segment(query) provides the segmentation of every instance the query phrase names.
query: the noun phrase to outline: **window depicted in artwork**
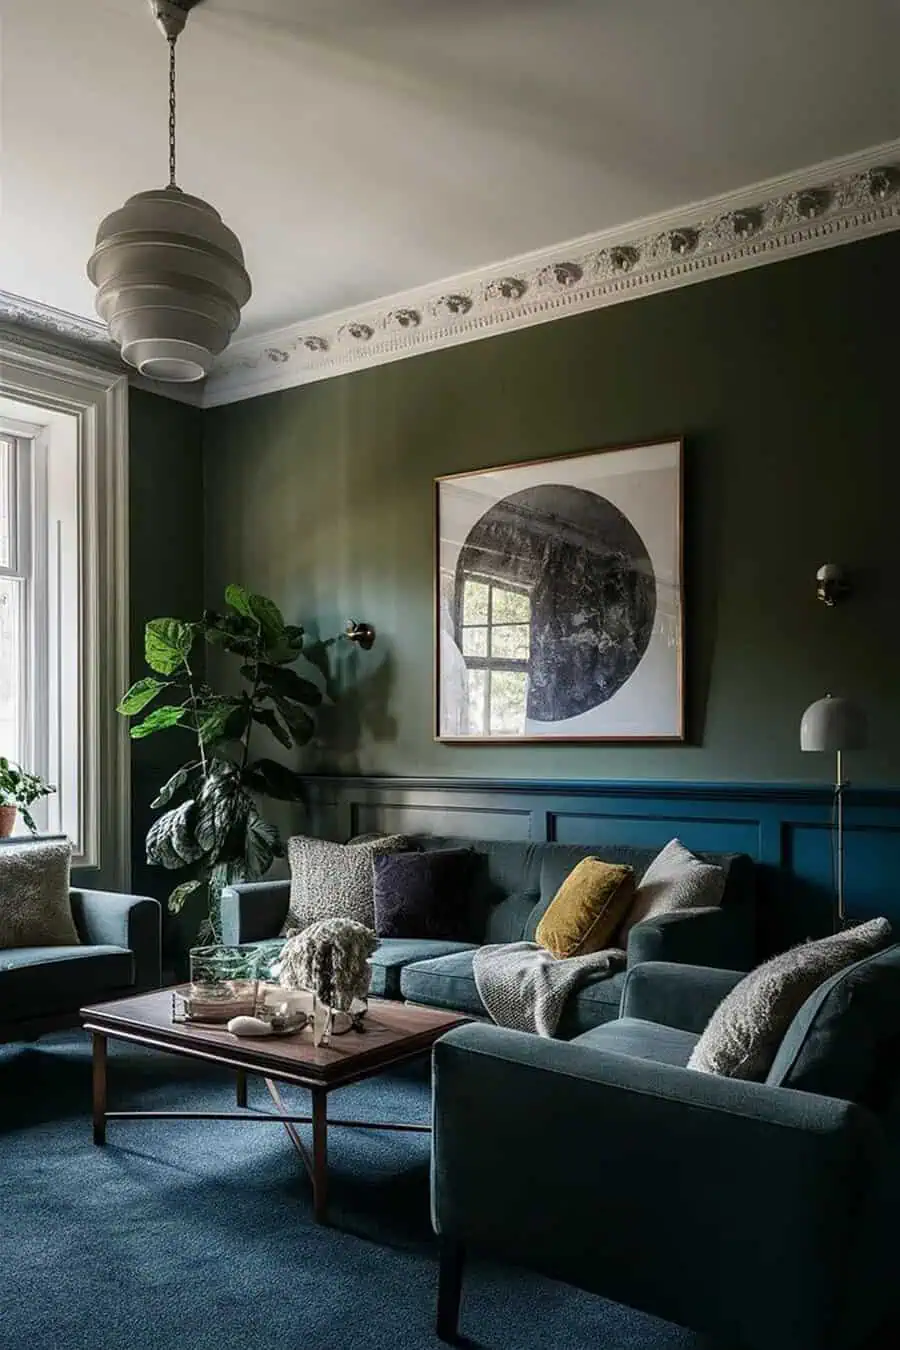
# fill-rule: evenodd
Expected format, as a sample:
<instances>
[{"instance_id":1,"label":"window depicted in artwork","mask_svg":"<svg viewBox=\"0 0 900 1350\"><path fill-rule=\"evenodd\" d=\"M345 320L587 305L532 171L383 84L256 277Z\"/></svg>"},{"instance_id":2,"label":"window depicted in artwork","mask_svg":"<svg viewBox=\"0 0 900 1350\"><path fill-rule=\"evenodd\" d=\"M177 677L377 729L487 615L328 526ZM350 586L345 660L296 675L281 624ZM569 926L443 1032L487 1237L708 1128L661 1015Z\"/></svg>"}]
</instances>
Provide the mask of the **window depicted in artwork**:
<instances>
[{"instance_id":1,"label":"window depicted in artwork","mask_svg":"<svg viewBox=\"0 0 900 1350\"><path fill-rule=\"evenodd\" d=\"M450 475L437 481L436 598L436 728L439 739L458 743L490 740L679 741L684 739L682 556L682 444L677 440L588 452Z\"/></svg>"},{"instance_id":2,"label":"window depicted in artwork","mask_svg":"<svg viewBox=\"0 0 900 1350\"><path fill-rule=\"evenodd\" d=\"M525 723L531 636L531 601L527 591L488 577L469 575L464 580L459 628L461 649L467 669L467 720L470 734L488 736L521 735Z\"/></svg>"}]
</instances>

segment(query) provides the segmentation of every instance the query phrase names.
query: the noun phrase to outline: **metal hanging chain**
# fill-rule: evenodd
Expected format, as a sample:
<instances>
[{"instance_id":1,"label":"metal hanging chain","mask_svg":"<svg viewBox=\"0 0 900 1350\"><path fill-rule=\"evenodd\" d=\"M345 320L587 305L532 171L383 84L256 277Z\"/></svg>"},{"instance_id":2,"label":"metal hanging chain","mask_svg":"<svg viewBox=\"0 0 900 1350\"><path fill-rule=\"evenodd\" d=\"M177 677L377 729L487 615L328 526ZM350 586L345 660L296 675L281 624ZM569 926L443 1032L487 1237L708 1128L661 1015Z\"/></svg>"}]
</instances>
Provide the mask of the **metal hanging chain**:
<instances>
[{"instance_id":1,"label":"metal hanging chain","mask_svg":"<svg viewBox=\"0 0 900 1350\"><path fill-rule=\"evenodd\" d=\"M176 47L177 35L173 35L168 38L169 52L169 188L177 189L176 172Z\"/></svg>"}]
</instances>

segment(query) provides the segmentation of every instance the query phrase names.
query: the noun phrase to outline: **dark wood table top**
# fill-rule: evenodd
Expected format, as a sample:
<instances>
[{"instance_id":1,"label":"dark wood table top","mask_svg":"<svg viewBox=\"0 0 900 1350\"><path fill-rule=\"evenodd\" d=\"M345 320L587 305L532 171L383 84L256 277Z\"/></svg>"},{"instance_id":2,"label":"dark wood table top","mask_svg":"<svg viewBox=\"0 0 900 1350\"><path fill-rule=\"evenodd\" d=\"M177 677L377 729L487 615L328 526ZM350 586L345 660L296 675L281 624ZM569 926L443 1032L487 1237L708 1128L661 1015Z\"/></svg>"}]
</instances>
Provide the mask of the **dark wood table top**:
<instances>
[{"instance_id":1,"label":"dark wood table top","mask_svg":"<svg viewBox=\"0 0 900 1350\"><path fill-rule=\"evenodd\" d=\"M327 1046L314 1047L309 1030L285 1037L238 1038L223 1027L176 1022L172 1018L173 989L165 989L80 1009L84 1028L183 1055L204 1059L286 1081L315 1086L335 1086L349 1084L426 1051L445 1032L472 1019L444 1010L370 998L363 1032L348 1031L332 1037Z\"/></svg>"}]
</instances>

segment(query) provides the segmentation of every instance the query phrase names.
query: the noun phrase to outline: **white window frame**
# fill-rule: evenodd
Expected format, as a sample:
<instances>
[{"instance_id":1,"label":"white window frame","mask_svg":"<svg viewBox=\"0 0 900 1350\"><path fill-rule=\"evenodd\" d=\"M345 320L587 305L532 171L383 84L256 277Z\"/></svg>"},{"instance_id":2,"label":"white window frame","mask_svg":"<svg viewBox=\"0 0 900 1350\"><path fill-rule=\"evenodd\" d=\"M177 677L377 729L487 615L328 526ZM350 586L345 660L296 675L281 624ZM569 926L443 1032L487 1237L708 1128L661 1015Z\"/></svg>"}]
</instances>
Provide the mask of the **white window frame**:
<instances>
[{"instance_id":1,"label":"white window frame","mask_svg":"<svg viewBox=\"0 0 900 1350\"><path fill-rule=\"evenodd\" d=\"M0 337L0 395L24 407L29 422L44 429L61 413L72 420L76 435L80 606L78 641L81 678L77 697L79 730L80 852L72 864L92 874L83 880L102 889L127 889L130 881L130 747L126 722L114 710L128 682L129 656L128 553L128 384L126 376L52 354L22 347Z\"/></svg>"}]
</instances>

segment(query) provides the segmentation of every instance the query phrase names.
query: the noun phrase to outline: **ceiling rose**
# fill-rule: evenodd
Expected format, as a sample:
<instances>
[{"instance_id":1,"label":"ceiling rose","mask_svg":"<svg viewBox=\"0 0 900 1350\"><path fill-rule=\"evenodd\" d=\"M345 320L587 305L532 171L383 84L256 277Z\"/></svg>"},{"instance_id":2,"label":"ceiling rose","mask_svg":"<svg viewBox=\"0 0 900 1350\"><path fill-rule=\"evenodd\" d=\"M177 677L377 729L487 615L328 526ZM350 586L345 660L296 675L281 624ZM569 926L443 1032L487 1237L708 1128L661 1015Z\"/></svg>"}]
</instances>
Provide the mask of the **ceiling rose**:
<instances>
[{"instance_id":1,"label":"ceiling rose","mask_svg":"<svg viewBox=\"0 0 900 1350\"><path fill-rule=\"evenodd\" d=\"M176 182L176 43L190 11L201 0L149 0L150 7L169 45L169 185L136 194L101 222L86 272L97 288L96 307L121 351L122 358L145 376L167 382L192 382L206 377L215 356L225 349L240 321L240 310L252 294L239 240L210 203L183 192Z\"/></svg>"}]
</instances>

